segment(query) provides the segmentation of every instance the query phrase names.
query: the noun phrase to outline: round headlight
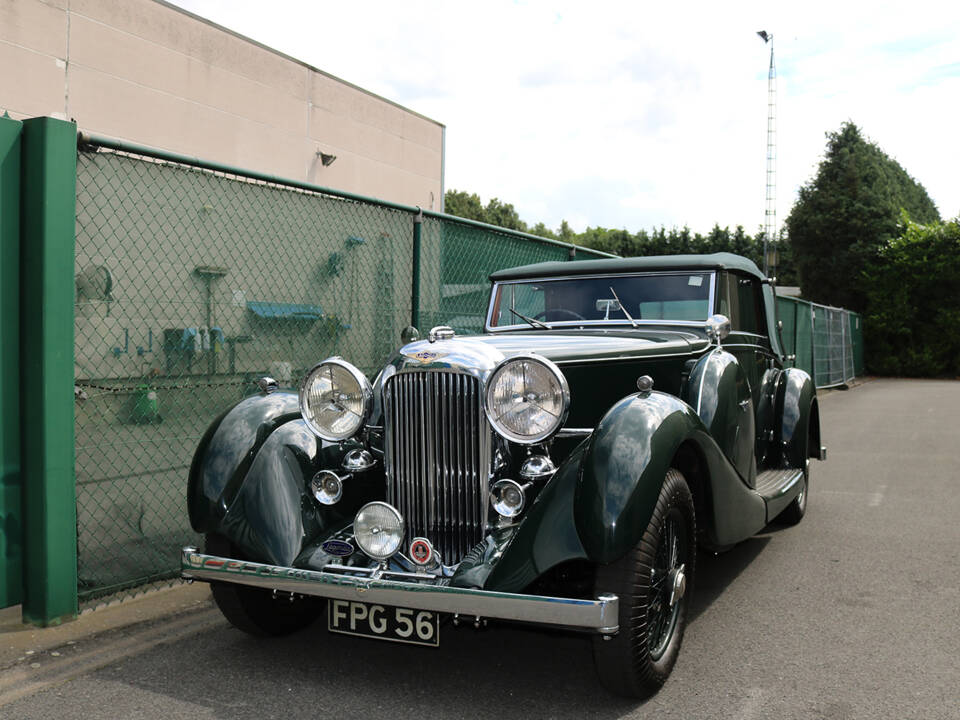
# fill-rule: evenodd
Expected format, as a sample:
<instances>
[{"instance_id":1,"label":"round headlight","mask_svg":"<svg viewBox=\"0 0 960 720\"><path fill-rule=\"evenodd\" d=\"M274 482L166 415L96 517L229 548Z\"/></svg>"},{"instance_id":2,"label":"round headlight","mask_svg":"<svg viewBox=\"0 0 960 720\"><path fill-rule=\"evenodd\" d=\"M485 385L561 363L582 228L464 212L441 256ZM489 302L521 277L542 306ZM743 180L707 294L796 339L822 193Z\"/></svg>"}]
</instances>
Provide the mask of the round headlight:
<instances>
[{"instance_id":1,"label":"round headlight","mask_svg":"<svg viewBox=\"0 0 960 720\"><path fill-rule=\"evenodd\" d=\"M354 521L354 533L356 542L362 551L370 557L379 560L384 560L394 555L400 548L404 534L404 522L399 512L392 506L384 502L375 501L363 506L357 514Z\"/></svg>"},{"instance_id":2,"label":"round headlight","mask_svg":"<svg viewBox=\"0 0 960 720\"><path fill-rule=\"evenodd\" d=\"M559 430L565 420L569 406L569 391L565 378L557 366L545 358L534 355L522 355L511 358L497 367L487 382L485 409L488 418L496 431L505 437L519 443L530 444L543 441Z\"/></svg>"},{"instance_id":3,"label":"round headlight","mask_svg":"<svg viewBox=\"0 0 960 720\"><path fill-rule=\"evenodd\" d=\"M329 358L316 366L307 374L301 386L299 396L300 408L303 418L312 431L325 440L338 441L353 437L365 425L372 407L372 388L366 377L355 367L339 358Z\"/></svg>"}]
</instances>

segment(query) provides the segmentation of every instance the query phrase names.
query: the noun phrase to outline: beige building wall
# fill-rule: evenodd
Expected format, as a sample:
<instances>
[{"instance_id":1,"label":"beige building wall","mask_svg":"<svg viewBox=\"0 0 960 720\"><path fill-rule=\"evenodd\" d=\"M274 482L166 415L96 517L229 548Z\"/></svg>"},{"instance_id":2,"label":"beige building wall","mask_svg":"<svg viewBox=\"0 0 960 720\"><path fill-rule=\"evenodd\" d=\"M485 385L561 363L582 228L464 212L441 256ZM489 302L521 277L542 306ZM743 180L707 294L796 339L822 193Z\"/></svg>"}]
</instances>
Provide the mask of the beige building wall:
<instances>
[{"instance_id":1,"label":"beige building wall","mask_svg":"<svg viewBox=\"0 0 960 720\"><path fill-rule=\"evenodd\" d=\"M75 120L80 129L217 162L426 209L442 210L445 126L191 14L156 0L0 0L0 110L17 119L46 115ZM332 165L323 167L318 151L337 157Z\"/></svg>"}]
</instances>

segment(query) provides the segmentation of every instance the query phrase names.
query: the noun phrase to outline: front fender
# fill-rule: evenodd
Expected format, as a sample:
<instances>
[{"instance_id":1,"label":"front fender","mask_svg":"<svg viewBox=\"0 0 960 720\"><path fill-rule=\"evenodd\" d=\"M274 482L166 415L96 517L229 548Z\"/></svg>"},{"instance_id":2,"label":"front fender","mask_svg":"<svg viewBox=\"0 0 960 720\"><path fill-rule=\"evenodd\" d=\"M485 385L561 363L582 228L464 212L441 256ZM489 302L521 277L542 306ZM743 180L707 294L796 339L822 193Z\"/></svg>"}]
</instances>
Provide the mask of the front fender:
<instances>
[{"instance_id":1,"label":"front fender","mask_svg":"<svg viewBox=\"0 0 960 720\"><path fill-rule=\"evenodd\" d=\"M580 539L589 558L600 563L609 563L621 557L637 543L653 512L665 474L681 444L698 434L707 435L706 428L692 408L677 398L659 391L644 395L631 395L616 403L602 419L587 445L582 462L582 472L575 492L574 517Z\"/></svg>"},{"instance_id":2,"label":"front fender","mask_svg":"<svg viewBox=\"0 0 960 720\"><path fill-rule=\"evenodd\" d=\"M259 449L273 430L286 422L300 416L297 393L280 391L267 394L259 394L245 398L215 420L204 434L194 454L189 474L187 495L189 516L192 528L199 533L209 532L217 526L239 490L245 476Z\"/></svg>"},{"instance_id":3,"label":"front fender","mask_svg":"<svg viewBox=\"0 0 960 720\"><path fill-rule=\"evenodd\" d=\"M574 519L574 496L579 472L586 443L581 443L567 458L536 498L519 525L508 527L489 535L480 548L465 559L451 583L456 586L475 587L506 592L519 592L551 568L565 561L586 558L586 554L578 536Z\"/></svg>"},{"instance_id":4,"label":"front fender","mask_svg":"<svg viewBox=\"0 0 960 720\"><path fill-rule=\"evenodd\" d=\"M245 559L285 566L291 565L307 543L328 528L341 525L352 517L358 507L375 495L375 489L383 485L368 477L378 474L375 469L349 479L344 483L343 498L335 506L321 506L309 495L309 481L318 470L326 468L339 471L342 458L357 443L329 443L316 437L300 418L296 393L278 392L246 398L215 421L205 434L194 456L188 483L188 500L191 524L198 533L220 533L234 544Z\"/></svg>"}]
</instances>

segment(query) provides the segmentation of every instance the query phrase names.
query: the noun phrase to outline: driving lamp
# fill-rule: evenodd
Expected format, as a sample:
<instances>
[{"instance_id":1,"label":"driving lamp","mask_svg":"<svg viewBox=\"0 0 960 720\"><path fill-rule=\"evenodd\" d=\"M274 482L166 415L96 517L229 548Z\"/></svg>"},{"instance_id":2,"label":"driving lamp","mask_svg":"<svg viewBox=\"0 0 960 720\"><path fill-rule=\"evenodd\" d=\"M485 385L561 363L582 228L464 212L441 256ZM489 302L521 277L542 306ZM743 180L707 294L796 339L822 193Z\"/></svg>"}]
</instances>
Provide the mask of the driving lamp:
<instances>
[{"instance_id":1,"label":"driving lamp","mask_svg":"<svg viewBox=\"0 0 960 720\"><path fill-rule=\"evenodd\" d=\"M308 373L301 385L299 396L301 414L308 427L322 439L335 442L351 438L364 427L371 411L373 391L368 379L356 367L336 357L327 359L316 366Z\"/></svg>"},{"instance_id":2,"label":"driving lamp","mask_svg":"<svg viewBox=\"0 0 960 720\"><path fill-rule=\"evenodd\" d=\"M517 356L503 362L495 369L487 383L486 392L485 412L491 424L498 433L510 440L524 444L538 443L550 437L561 428L568 412L570 397L566 380L557 366L546 358L531 353Z\"/></svg>"},{"instance_id":3,"label":"driving lamp","mask_svg":"<svg viewBox=\"0 0 960 720\"><path fill-rule=\"evenodd\" d=\"M515 481L508 479L503 479L493 485L490 492L491 503L495 511L504 518L513 518L521 512L525 503L525 493L523 488Z\"/></svg>"},{"instance_id":4,"label":"driving lamp","mask_svg":"<svg viewBox=\"0 0 960 720\"><path fill-rule=\"evenodd\" d=\"M377 560L387 560L399 550L404 534L404 522L398 510L385 502L375 501L363 506L357 514L354 521L354 536L359 547L368 556Z\"/></svg>"},{"instance_id":5,"label":"driving lamp","mask_svg":"<svg viewBox=\"0 0 960 720\"><path fill-rule=\"evenodd\" d=\"M328 470L324 470L317 473L311 480L311 492L316 500L324 505L332 505L339 501L342 495L343 485L342 479L334 472Z\"/></svg>"}]
</instances>

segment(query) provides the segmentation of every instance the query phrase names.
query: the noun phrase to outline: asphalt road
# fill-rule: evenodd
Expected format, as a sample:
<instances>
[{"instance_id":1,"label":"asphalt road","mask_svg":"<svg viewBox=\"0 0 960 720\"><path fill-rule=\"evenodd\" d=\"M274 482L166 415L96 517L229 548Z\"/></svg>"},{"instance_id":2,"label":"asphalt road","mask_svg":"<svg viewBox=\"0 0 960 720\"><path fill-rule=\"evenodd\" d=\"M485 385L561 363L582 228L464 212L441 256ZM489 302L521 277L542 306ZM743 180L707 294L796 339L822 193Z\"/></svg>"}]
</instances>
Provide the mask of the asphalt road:
<instances>
[{"instance_id":1,"label":"asphalt road","mask_svg":"<svg viewBox=\"0 0 960 720\"><path fill-rule=\"evenodd\" d=\"M691 622L678 663L665 689L644 705L609 696L597 683L586 638L502 627L479 632L443 626L439 650L424 649L328 634L322 623L292 638L266 641L249 638L211 614L170 629L150 629L162 642L0 708L2 718L192 718L423 717L688 718L960 718L960 398L960 382L879 380L820 398L827 463L814 463L807 517L795 528L773 527L719 557L700 556Z\"/></svg>"}]
</instances>

